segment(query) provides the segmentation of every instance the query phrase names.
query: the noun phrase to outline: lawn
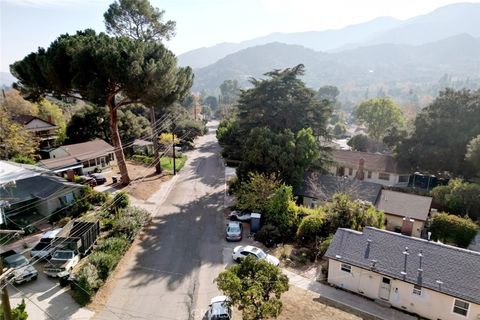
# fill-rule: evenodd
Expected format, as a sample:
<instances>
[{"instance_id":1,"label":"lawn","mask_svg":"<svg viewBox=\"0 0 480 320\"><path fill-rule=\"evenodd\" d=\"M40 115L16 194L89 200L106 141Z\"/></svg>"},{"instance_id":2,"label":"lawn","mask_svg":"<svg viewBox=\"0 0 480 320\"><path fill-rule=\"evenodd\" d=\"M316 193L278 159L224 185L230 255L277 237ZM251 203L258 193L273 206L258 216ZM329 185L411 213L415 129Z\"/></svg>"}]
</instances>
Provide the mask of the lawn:
<instances>
[{"instance_id":1,"label":"lawn","mask_svg":"<svg viewBox=\"0 0 480 320\"><path fill-rule=\"evenodd\" d=\"M164 169L173 171L173 158L169 157L162 157L161 160L161 165ZM176 171L178 172L184 165L187 159L187 157L185 156L180 157L182 158L176 158Z\"/></svg>"}]
</instances>

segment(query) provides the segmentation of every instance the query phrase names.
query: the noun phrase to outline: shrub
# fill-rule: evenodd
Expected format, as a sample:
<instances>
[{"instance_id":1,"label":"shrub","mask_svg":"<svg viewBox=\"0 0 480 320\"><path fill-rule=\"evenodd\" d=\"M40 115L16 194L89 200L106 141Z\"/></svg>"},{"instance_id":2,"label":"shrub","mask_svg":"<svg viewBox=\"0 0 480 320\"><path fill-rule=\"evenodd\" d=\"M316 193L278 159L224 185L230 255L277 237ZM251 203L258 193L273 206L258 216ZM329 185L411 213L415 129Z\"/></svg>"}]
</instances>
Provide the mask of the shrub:
<instances>
[{"instance_id":1,"label":"shrub","mask_svg":"<svg viewBox=\"0 0 480 320\"><path fill-rule=\"evenodd\" d=\"M18 163L23 164L35 165L37 163L33 159L24 155L18 155L10 159L10 161Z\"/></svg>"},{"instance_id":2,"label":"shrub","mask_svg":"<svg viewBox=\"0 0 480 320\"><path fill-rule=\"evenodd\" d=\"M283 239L282 233L280 231L277 227L270 224L265 224L260 230L260 231L255 234L255 240L263 243L265 246L270 247L278 243L281 243Z\"/></svg>"},{"instance_id":3,"label":"shrub","mask_svg":"<svg viewBox=\"0 0 480 320\"><path fill-rule=\"evenodd\" d=\"M130 241L129 240L122 237L111 237L101 241L96 250L110 254L117 255L123 255L128 249L130 245Z\"/></svg>"},{"instance_id":4,"label":"shrub","mask_svg":"<svg viewBox=\"0 0 480 320\"><path fill-rule=\"evenodd\" d=\"M64 217L60 219L58 223L58 226L63 228L66 225L71 221L71 217Z\"/></svg>"},{"instance_id":5,"label":"shrub","mask_svg":"<svg viewBox=\"0 0 480 320\"><path fill-rule=\"evenodd\" d=\"M19 303L16 307L11 309L12 315L12 320L27 320L28 316L28 313L24 310L26 309L26 305L24 299L22 299L21 303ZM0 304L0 320L4 320L4 314L3 305Z\"/></svg>"},{"instance_id":6,"label":"shrub","mask_svg":"<svg viewBox=\"0 0 480 320\"><path fill-rule=\"evenodd\" d=\"M89 203L93 205L101 205L108 201L109 199L109 194L106 192L100 192L95 190L91 187L90 186L86 186L83 191L84 197L88 198Z\"/></svg>"},{"instance_id":7,"label":"shrub","mask_svg":"<svg viewBox=\"0 0 480 320\"><path fill-rule=\"evenodd\" d=\"M153 163L153 157L146 156L140 155L133 155L132 158L133 161L144 164L149 165Z\"/></svg>"},{"instance_id":8,"label":"shrub","mask_svg":"<svg viewBox=\"0 0 480 320\"><path fill-rule=\"evenodd\" d=\"M122 209L128 207L129 203L130 203L128 194L125 192L124 191L116 193L110 205L110 209L111 211L115 211L119 209Z\"/></svg>"},{"instance_id":9,"label":"shrub","mask_svg":"<svg viewBox=\"0 0 480 320\"><path fill-rule=\"evenodd\" d=\"M297 233L297 238L301 243L305 244L309 244L315 241L316 238L321 235L322 230L324 222L324 217L319 214L313 214L303 218L298 228Z\"/></svg>"},{"instance_id":10,"label":"shrub","mask_svg":"<svg viewBox=\"0 0 480 320\"><path fill-rule=\"evenodd\" d=\"M458 246L466 248L477 234L478 227L470 218L463 218L445 213L436 213L433 217L430 229L432 233L432 240L440 240L444 242L450 242L455 244Z\"/></svg>"},{"instance_id":11,"label":"shrub","mask_svg":"<svg viewBox=\"0 0 480 320\"><path fill-rule=\"evenodd\" d=\"M134 207L129 207L121 213L120 217L115 220L113 224L113 234L117 236L124 237L133 240L140 231L142 227L146 224L149 218L149 212L143 209L138 208Z\"/></svg>"},{"instance_id":12,"label":"shrub","mask_svg":"<svg viewBox=\"0 0 480 320\"><path fill-rule=\"evenodd\" d=\"M97 289L101 286L103 282L99 277L97 269L94 265L90 263L86 263L80 270L77 276L77 280L75 282L73 287L74 291L74 295L73 296L75 300L79 305L83 306L89 303L94 295Z\"/></svg>"},{"instance_id":13,"label":"shrub","mask_svg":"<svg viewBox=\"0 0 480 320\"><path fill-rule=\"evenodd\" d=\"M114 270L119 261L121 256L114 254L100 251L96 250L98 251L91 253L88 261L95 266L98 271L98 275L101 280L106 280L111 272Z\"/></svg>"},{"instance_id":14,"label":"shrub","mask_svg":"<svg viewBox=\"0 0 480 320\"><path fill-rule=\"evenodd\" d=\"M75 175L73 179L73 182L78 184L82 184L83 183L83 179L79 176Z\"/></svg>"},{"instance_id":15,"label":"shrub","mask_svg":"<svg viewBox=\"0 0 480 320\"><path fill-rule=\"evenodd\" d=\"M317 256L322 256L325 254L333 239L333 235L330 235L329 237L320 242L320 243L317 248Z\"/></svg>"}]
</instances>

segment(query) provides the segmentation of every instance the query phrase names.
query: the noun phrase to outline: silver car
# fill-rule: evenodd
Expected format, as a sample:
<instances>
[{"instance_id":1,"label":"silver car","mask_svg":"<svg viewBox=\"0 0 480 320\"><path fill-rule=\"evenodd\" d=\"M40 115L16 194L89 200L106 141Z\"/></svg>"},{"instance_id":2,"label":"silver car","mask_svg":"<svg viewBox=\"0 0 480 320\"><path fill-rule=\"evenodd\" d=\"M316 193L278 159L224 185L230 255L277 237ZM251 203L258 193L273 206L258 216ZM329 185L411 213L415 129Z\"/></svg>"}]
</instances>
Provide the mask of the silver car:
<instances>
[{"instance_id":1,"label":"silver car","mask_svg":"<svg viewBox=\"0 0 480 320\"><path fill-rule=\"evenodd\" d=\"M226 232L226 240L229 241L241 241L242 239L243 231L243 227L241 222L234 221L230 221L227 225Z\"/></svg>"}]
</instances>

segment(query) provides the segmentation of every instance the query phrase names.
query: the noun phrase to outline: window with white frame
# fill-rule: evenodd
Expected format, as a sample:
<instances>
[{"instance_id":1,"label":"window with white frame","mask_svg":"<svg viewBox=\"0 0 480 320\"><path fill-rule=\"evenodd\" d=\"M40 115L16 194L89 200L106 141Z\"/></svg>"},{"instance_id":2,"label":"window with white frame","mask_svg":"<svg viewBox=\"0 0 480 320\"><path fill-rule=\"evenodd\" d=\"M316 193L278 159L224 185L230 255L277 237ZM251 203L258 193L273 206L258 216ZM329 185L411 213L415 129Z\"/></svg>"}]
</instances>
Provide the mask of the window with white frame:
<instances>
[{"instance_id":1,"label":"window with white frame","mask_svg":"<svg viewBox=\"0 0 480 320\"><path fill-rule=\"evenodd\" d=\"M390 179L390 174L386 173L379 173L379 178L380 180L384 180L389 181Z\"/></svg>"},{"instance_id":2,"label":"window with white frame","mask_svg":"<svg viewBox=\"0 0 480 320\"><path fill-rule=\"evenodd\" d=\"M469 303L461 300L455 299L454 303L453 312L460 315L467 316L469 307Z\"/></svg>"},{"instance_id":3,"label":"window with white frame","mask_svg":"<svg viewBox=\"0 0 480 320\"><path fill-rule=\"evenodd\" d=\"M422 290L421 286L415 285L414 286L413 291L412 293L416 295L420 295L422 294Z\"/></svg>"},{"instance_id":4,"label":"window with white frame","mask_svg":"<svg viewBox=\"0 0 480 320\"><path fill-rule=\"evenodd\" d=\"M341 271L342 271L346 272L351 273L351 266L347 264L342 263L341 266Z\"/></svg>"}]
</instances>

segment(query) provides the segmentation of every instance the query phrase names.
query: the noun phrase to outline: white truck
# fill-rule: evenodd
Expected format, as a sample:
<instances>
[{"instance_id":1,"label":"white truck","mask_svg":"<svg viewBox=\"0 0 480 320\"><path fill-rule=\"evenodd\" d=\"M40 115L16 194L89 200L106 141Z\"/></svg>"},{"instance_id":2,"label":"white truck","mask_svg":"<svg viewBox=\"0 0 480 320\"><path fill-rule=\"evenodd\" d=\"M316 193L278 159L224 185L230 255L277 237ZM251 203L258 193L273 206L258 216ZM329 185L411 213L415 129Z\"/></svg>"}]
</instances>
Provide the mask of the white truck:
<instances>
[{"instance_id":1,"label":"white truck","mask_svg":"<svg viewBox=\"0 0 480 320\"><path fill-rule=\"evenodd\" d=\"M49 277L68 278L75 265L77 265L81 258L89 252L95 243L100 231L99 221L94 222L72 221L63 228L66 235L63 237L58 237L53 240L51 245L55 248L55 250L51 258L44 268L44 273Z\"/></svg>"}]
</instances>

